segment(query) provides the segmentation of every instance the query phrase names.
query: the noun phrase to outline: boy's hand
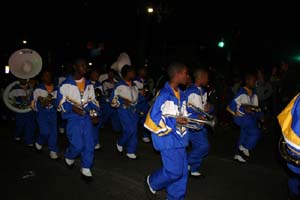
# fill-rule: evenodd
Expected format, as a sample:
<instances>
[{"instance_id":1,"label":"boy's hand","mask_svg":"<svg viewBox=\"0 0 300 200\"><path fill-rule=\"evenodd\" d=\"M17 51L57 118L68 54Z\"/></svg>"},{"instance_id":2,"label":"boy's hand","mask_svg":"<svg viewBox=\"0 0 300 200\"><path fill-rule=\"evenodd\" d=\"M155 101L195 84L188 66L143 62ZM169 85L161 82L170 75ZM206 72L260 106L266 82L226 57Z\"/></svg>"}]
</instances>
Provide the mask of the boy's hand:
<instances>
[{"instance_id":1,"label":"boy's hand","mask_svg":"<svg viewBox=\"0 0 300 200\"><path fill-rule=\"evenodd\" d=\"M77 114L81 115L82 117L85 113L83 109L82 111L82 109L75 106L73 106L72 109L72 111L76 113Z\"/></svg>"},{"instance_id":2,"label":"boy's hand","mask_svg":"<svg viewBox=\"0 0 300 200\"><path fill-rule=\"evenodd\" d=\"M176 119L176 123L180 125L184 125L188 124L188 120L186 118L182 117L177 117Z\"/></svg>"},{"instance_id":3,"label":"boy's hand","mask_svg":"<svg viewBox=\"0 0 300 200\"><path fill-rule=\"evenodd\" d=\"M204 112L208 112L207 113L211 110L212 106L210 103L207 103L204 107Z\"/></svg>"},{"instance_id":4,"label":"boy's hand","mask_svg":"<svg viewBox=\"0 0 300 200\"><path fill-rule=\"evenodd\" d=\"M252 109L249 105L249 107L245 107L245 112L249 114L253 113Z\"/></svg>"}]
</instances>

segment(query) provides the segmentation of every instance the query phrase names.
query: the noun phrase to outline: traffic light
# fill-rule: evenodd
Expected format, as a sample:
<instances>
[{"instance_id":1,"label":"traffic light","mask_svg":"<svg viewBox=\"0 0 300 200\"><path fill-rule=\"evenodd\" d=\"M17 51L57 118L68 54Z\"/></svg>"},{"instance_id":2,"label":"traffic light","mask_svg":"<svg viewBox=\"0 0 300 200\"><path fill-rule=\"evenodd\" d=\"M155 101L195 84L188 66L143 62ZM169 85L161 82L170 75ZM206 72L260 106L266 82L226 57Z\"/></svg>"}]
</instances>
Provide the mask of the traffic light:
<instances>
[{"instance_id":1,"label":"traffic light","mask_svg":"<svg viewBox=\"0 0 300 200\"><path fill-rule=\"evenodd\" d=\"M226 43L222 40L218 42L218 47L220 48L224 48L225 44Z\"/></svg>"}]
</instances>

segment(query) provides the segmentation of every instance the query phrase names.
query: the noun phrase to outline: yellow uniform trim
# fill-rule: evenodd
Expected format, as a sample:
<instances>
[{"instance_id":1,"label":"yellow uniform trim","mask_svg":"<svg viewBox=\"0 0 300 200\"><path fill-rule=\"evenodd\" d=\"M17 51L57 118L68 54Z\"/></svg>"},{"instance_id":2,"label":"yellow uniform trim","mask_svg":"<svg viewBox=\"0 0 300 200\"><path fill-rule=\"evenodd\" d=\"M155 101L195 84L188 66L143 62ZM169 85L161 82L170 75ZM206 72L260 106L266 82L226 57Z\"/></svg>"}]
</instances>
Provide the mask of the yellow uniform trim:
<instances>
[{"instance_id":1,"label":"yellow uniform trim","mask_svg":"<svg viewBox=\"0 0 300 200\"><path fill-rule=\"evenodd\" d=\"M283 134L285 138L294 144L298 146L300 146L300 139L298 135L294 132L291 126L292 126L292 123L293 117L291 112L294 105L296 99L298 98L299 94L298 94L277 117ZM298 118L297 120L299 120Z\"/></svg>"}]
</instances>

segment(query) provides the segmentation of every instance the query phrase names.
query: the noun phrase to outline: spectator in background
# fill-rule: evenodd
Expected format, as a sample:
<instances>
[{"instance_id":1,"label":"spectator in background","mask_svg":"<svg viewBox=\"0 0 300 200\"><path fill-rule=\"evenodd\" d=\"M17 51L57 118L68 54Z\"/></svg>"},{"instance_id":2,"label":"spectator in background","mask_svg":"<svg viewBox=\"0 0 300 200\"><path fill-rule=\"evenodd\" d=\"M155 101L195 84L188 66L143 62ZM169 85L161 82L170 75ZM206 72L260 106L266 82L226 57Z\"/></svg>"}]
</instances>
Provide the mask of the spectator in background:
<instances>
[{"instance_id":1,"label":"spectator in background","mask_svg":"<svg viewBox=\"0 0 300 200\"><path fill-rule=\"evenodd\" d=\"M269 81L265 81L265 77L264 73L262 69L259 69L257 73L256 91L258 96L259 104L264 111L267 111L269 108L268 104L268 100L269 100L273 92L271 83Z\"/></svg>"}]
</instances>

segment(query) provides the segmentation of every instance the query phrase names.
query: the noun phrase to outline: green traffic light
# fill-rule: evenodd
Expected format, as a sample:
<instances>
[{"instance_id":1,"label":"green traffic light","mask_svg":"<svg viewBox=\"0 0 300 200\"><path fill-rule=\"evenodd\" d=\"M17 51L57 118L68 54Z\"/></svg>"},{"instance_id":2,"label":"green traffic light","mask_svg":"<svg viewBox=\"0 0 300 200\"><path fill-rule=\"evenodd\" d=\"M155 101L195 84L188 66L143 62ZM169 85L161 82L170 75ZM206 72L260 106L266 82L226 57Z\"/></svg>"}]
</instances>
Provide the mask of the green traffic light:
<instances>
[{"instance_id":1,"label":"green traffic light","mask_svg":"<svg viewBox=\"0 0 300 200\"><path fill-rule=\"evenodd\" d=\"M220 48L223 48L225 45L224 41L220 41L218 44L219 49Z\"/></svg>"}]
</instances>

